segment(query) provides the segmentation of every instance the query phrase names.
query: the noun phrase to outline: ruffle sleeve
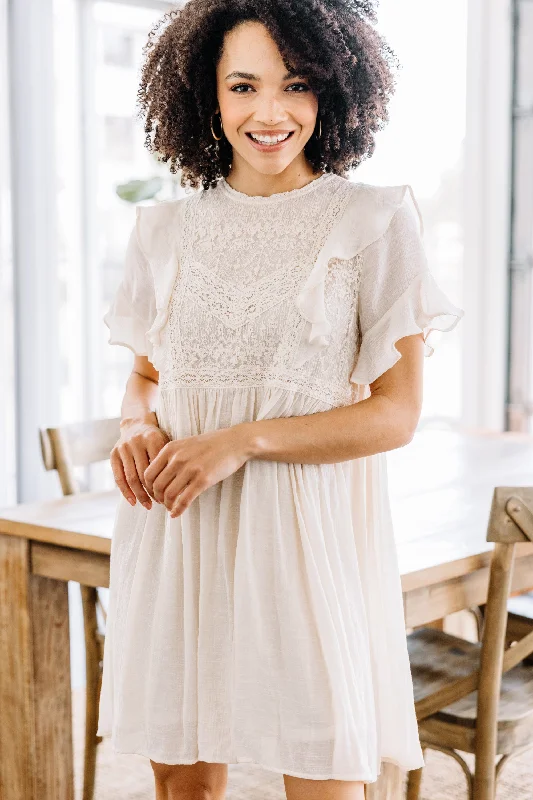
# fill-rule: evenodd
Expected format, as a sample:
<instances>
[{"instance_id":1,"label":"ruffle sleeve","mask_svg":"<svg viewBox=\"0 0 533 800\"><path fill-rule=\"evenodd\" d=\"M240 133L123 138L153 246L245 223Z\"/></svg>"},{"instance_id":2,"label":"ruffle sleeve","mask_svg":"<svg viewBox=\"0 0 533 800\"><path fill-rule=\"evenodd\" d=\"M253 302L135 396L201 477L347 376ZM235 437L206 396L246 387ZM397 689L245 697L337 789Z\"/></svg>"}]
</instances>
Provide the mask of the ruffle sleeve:
<instances>
[{"instance_id":1,"label":"ruffle sleeve","mask_svg":"<svg viewBox=\"0 0 533 800\"><path fill-rule=\"evenodd\" d=\"M357 359L349 380L357 384L371 384L402 357L395 345L398 340L409 335L422 333L425 346L424 356L431 356L434 350L427 340L432 331L451 332L465 313L453 304L438 285L429 269L423 242L423 224L421 215L412 191L409 186L410 191L405 193L399 206L393 215L383 235L363 250L363 266L358 299L358 322L361 337Z\"/></svg>"},{"instance_id":2,"label":"ruffle sleeve","mask_svg":"<svg viewBox=\"0 0 533 800\"><path fill-rule=\"evenodd\" d=\"M160 357L161 334L168 317L168 307L173 286L179 268L182 224L185 197L178 200L162 202L152 206L136 206L136 221L127 246L122 279L111 305L103 319L110 331L108 343L126 346L138 355L146 355L157 370L163 365Z\"/></svg>"},{"instance_id":3,"label":"ruffle sleeve","mask_svg":"<svg viewBox=\"0 0 533 800\"><path fill-rule=\"evenodd\" d=\"M327 317L325 303L325 283L331 259L352 259L360 253L364 261L357 302L359 345L356 360L350 375L350 382L363 385L371 383L394 364L402 356L394 345L401 337L423 332L426 347L425 354L430 356L433 351L426 341L431 330L451 331L465 312L453 305L438 286L429 270L422 241L423 222L411 185L384 186L346 182L346 191L339 205L337 221L330 231L296 299L296 305L306 323L295 359L295 366L300 366L331 343L331 324Z\"/></svg>"},{"instance_id":4,"label":"ruffle sleeve","mask_svg":"<svg viewBox=\"0 0 533 800\"><path fill-rule=\"evenodd\" d=\"M139 242L139 208L136 208L136 222L130 234L126 250L122 278L116 291L111 305L103 319L109 330L108 344L125 346L138 355L145 355L151 358L152 352L151 344L146 335L155 318L156 312L155 294L152 274L148 262Z\"/></svg>"}]
</instances>

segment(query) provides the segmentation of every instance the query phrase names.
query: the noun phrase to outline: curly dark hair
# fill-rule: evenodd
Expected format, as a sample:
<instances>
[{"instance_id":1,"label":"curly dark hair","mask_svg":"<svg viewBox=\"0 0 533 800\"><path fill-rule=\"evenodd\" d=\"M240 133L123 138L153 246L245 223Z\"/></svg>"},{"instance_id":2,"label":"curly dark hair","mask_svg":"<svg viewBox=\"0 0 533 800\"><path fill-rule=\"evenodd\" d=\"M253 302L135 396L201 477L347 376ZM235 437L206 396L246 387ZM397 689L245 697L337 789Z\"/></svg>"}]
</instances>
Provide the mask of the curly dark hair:
<instances>
[{"instance_id":1,"label":"curly dark hair","mask_svg":"<svg viewBox=\"0 0 533 800\"><path fill-rule=\"evenodd\" d=\"M143 49L144 58L137 97L140 117L144 118L145 145L160 161L169 162L171 174L181 169L181 186L198 187L200 181L205 189L215 185L218 178L229 175L232 158L232 147L224 135L218 142L211 133L211 117L217 106L216 67L221 55L225 34L241 22L256 21L264 25L277 45L287 69L307 76L310 87L317 94L322 137L311 136L304 148L304 154L315 172L321 170L342 175L373 154L375 146L374 135L388 120L387 104L396 85L392 67L399 66L395 54L372 24L376 22L375 0L189 0L184 6L167 12L154 26Z\"/></svg>"}]
</instances>

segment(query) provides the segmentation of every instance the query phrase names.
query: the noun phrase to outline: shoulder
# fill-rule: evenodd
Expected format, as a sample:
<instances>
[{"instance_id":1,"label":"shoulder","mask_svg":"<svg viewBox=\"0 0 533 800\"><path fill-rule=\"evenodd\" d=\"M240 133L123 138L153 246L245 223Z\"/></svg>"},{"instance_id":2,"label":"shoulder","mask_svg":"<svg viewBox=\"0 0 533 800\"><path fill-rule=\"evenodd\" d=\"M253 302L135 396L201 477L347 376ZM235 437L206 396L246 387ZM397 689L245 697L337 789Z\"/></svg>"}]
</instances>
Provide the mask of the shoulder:
<instances>
[{"instance_id":1,"label":"shoulder","mask_svg":"<svg viewBox=\"0 0 533 800\"><path fill-rule=\"evenodd\" d=\"M353 181L336 175L338 181L351 186L350 199L351 212L357 214L369 227L373 227L373 221L377 222L377 228L384 232L395 217L395 224L404 223L411 227L415 225L419 230L420 234L423 234L423 221L420 209L413 190L411 184L381 185Z\"/></svg>"},{"instance_id":2,"label":"shoulder","mask_svg":"<svg viewBox=\"0 0 533 800\"><path fill-rule=\"evenodd\" d=\"M412 188L409 184L389 185L378 185L355 181L336 175L335 179L345 199L342 205L342 210L330 235L335 242L335 247L341 257L355 256L377 241L386 244L388 238L400 236L410 238L420 239L423 234L423 220Z\"/></svg>"},{"instance_id":3,"label":"shoulder","mask_svg":"<svg viewBox=\"0 0 533 800\"><path fill-rule=\"evenodd\" d=\"M150 206L136 206L136 232L139 245L148 260L166 260L169 250L178 239L177 235L180 231L183 220L185 208L198 193L196 192L184 196L176 200L162 201Z\"/></svg>"}]
</instances>

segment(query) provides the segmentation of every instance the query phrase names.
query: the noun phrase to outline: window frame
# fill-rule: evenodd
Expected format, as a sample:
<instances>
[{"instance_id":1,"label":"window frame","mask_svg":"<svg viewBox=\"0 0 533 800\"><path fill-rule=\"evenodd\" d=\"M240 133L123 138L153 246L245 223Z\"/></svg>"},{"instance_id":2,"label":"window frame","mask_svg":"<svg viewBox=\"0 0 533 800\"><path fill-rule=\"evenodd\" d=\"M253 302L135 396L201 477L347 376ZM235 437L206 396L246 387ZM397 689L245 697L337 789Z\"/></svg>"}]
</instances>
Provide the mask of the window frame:
<instances>
[{"instance_id":1,"label":"window frame","mask_svg":"<svg viewBox=\"0 0 533 800\"><path fill-rule=\"evenodd\" d=\"M467 93L464 188L464 222L465 232L464 271L463 366L463 409L462 422L465 427L502 431L506 429L505 409L508 363L508 259L510 228L511 186L511 128L513 39L512 35L513 21L512 0L468 0Z\"/></svg>"}]
</instances>

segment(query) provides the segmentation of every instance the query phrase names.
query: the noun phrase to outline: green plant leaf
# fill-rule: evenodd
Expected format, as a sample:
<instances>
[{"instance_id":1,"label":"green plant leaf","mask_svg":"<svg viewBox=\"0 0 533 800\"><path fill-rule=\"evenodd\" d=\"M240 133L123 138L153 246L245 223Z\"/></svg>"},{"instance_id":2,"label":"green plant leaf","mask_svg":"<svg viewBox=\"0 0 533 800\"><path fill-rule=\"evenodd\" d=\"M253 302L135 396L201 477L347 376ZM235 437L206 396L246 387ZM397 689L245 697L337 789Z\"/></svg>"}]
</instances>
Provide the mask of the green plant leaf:
<instances>
[{"instance_id":1,"label":"green plant leaf","mask_svg":"<svg viewBox=\"0 0 533 800\"><path fill-rule=\"evenodd\" d=\"M154 177L144 180L132 180L124 184L120 184L116 186L116 194L123 200L130 203L135 203L154 198L157 193L163 188L163 179L159 177Z\"/></svg>"}]
</instances>

